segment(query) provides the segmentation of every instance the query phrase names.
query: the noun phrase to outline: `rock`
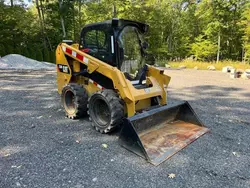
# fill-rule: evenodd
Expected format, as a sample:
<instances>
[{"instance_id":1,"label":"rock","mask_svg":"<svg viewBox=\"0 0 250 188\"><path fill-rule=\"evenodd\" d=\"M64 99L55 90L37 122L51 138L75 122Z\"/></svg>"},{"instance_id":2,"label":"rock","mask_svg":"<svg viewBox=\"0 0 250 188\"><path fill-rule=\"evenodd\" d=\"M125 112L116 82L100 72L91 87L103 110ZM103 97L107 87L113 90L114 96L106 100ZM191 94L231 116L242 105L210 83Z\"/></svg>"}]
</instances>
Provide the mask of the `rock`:
<instances>
[{"instance_id":1,"label":"rock","mask_svg":"<svg viewBox=\"0 0 250 188\"><path fill-rule=\"evenodd\" d=\"M248 74L250 74L250 69L246 69L245 72Z\"/></svg>"},{"instance_id":2,"label":"rock","mask_svg":"<svg viewBox=\"0 0 250 188\"><path fill-rule=\"evenodd\" d=\"M18 182L16 182L16 186L19 187L22 185Z\"/></svg>"},{"instance_id":3,"label":"rock","mask_svg":"<svg viewBox=\"0 0 250 188\"><path fill-rule=\"evenodd\" d=\"M68 169L66 168L64 168L63 171L64 172Z\"/></svg>"},{"instance_id":4,"label":"rock","mask_svg":"<svg viewBox=\"0 0 250 188\"><path fill-rule=\"evenodd\" d=\"M231 66L226 66L222 68L222 72L227 73L231 72L232 68L233 69L235 68Z\"/></svg>"},{"instance_id":5,"label":"rock","mask_svg":"<svg viewBox=\"0 0 250 188\"><path fill-rule=\"evenodd\" d=\"M235 77L236 79L236 70L234 69L232 69L230 74L230 78L234 79Z\"/></svg>"},{"instance_id":6,"label":"rock","mask_svg":"<svg viewBox=\"0 0 250 188\"><path fill-rule=\"evenodd\" d=\"M179 68L184 69L187 67L184 65L180 65Z\"/></svg>"},{"instance_id":7,"label":"rock","mask_svg":"<svg viewBox=\"0 0 250 188\"><path fill-rule=\"evenodd\" d=\"M168 177L172 179L176 177L176 174L172 173L171 173L167 175L169 176Z\"/></svg>"},{"instance_id":8,"label":"rock","mask_svg":"<svg viewBox=\"0 0 250 188\"><path fill-rule=\"evenodd\" d=\"M233 155L236 156L239 154L236 152L232 152Z\"/></svg>"},{"instance_id":9,"label":"rock","mask_svg":"<svg viewBox=\"0 0 250 188\"><path fill-rule=\"evenodd\" d=\"M198 70L198 66L195 66L194 69L197 70Z\"/></svg>"},{"instance_id":10,"label":"rock","mask_svg":"<svg viewBox=\"0 0 250 188\"><path fill-rule=\"evenodd\" d=\"M237 69L236 72L237 73L241 73L245 72L245 71L241 69Z\"/></svg>"},{"instance_id":11,"label":"rock","mask_svg":"<svg viewBox=\"0 0 250 188\"><path fill-rule=\"evenodd\" d=\"M244 72L245 71L241 69L237 69L236 72L236 77L239 78L241 77Z\"/></svg>"},{"instance_id":12,"label":"rock","mask_svg":"<svg viewBox=\"0 0 250 188\"><path fill-rule=\"evenodd\" d=\"M104 148L107 148L109 146L106 144L102 144L103 149Z\"/></svg>"},{"instance_id":13,"label":"rock","mask_svg":"<svg viewBox=\"0 0 250 188\"><path fill-rule=\"evenodd\" d=\"M245 73L246 78L249 79L250 79L250 69L246 69L244 75Z\"/></svg>"},{"instance_id":14,"label":"rock","mask_svg":"<svg viewBox=\"0 0 250 188\"><path fill-rule=\"evenodd\" d=\"M168 64L165 64L165 68L170 68L172 67Z\"/></svg>"},{"instance_id":15,"label":"rock","mask_svg":"<svg viewBox=\"0 0 250 188\"><path fill-rule=\"evenodd\" d=\"M242 78L247 80L250 79L250 72L245 72L241 75L241 79Z\"/></svg>"},{"instance_id":16,"label":"rock","mask_svg":"<svg viewBox=\"0 0 250 188\"><path fill-rule=\"evenodd\" d=\"M212 65L211 65L206 68L209 70L215 71L217 69Z\"/></svg>"},{"instance_id":17,"label":"rock","mask_svg":"<svg viewBox=\"0 0 250 188\"><path fill-rule=\"evenodd\" d=\"M223 67L222 70L223 73L227 73L228 72L228 68L227 67Z\"/></svg>"},{"instance_id":18,"label":"rock","mask_svg":"<svg viewBox=\"0 0 250 188\"><path fill-rule=\"evenodd\" d=\"M35 128L36 127L33 123L30 127L31 128Z\"/></svg>"}]
</instances>

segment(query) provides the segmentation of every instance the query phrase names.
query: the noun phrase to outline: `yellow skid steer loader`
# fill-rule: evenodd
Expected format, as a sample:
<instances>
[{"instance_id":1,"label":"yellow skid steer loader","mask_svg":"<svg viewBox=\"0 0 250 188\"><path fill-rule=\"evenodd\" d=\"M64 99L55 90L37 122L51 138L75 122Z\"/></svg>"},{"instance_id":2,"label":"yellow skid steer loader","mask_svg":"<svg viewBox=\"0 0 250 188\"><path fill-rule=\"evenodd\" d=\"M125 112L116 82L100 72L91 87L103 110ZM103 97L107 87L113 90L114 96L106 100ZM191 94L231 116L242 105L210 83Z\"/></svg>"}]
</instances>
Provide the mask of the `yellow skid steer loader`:
<instances>
[{"instance_id":1,"label":"yellow skid steer loader","mask_svg":"<svg viewBox=\"0 0 250 188\"><path fill-rule=\"evenodd\" d=\"M166 89L170 81L170 77L165 74L163 70L153 66L153 60L145 51L148 45L144 40L143 35L148 31L148 25L134 21L119 19L114 19L106 21L87 25L82 29L79 43L74 43L71 41L64 41L58 45L56 52L57 75L58 91L61 96L62 103L65 109L66 116L73 119L78 118L88 113L93 127L98 131L102 133L107 133L121 125L121 130L119 140L120 144L127 149L145 158L152 164L157 165L170 157L196 139L208 131L198 118L188 102L184 102L174 105L167 105L167 94Z\"/></svg>"}]
</instances>

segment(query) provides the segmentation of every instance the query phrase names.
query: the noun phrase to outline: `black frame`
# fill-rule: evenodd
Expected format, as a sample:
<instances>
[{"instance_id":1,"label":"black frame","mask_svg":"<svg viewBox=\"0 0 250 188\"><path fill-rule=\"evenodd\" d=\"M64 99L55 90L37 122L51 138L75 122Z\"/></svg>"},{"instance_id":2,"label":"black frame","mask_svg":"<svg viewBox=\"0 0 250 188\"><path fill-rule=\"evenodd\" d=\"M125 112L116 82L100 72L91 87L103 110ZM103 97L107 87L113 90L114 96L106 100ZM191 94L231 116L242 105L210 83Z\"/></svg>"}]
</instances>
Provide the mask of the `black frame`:
<instances>
[{"instance_id":1,"label":"black frame","mask_svg":"<svg viewBox=\"0 0 250 188\"><path fill-rule=\"evenodd\" d=\"M108 52L112 60L112 62L105 62L120 69L122 63L120 57L119 51L118 38L123 29L127 26L131 26L136 27L141 34L145 34L148 30L149 26L146 24L134 21L121 19L114 18L114 19L87 25L82 29L80 36L81 36L80 41L80 49L83 47L81 47L84 42L84 37L86 33L92 30L100 30L105 32L107 37L108 47ZM111 36L113 36L113 43L114 53L112 53Z\"/></svg>"}]
</instances>

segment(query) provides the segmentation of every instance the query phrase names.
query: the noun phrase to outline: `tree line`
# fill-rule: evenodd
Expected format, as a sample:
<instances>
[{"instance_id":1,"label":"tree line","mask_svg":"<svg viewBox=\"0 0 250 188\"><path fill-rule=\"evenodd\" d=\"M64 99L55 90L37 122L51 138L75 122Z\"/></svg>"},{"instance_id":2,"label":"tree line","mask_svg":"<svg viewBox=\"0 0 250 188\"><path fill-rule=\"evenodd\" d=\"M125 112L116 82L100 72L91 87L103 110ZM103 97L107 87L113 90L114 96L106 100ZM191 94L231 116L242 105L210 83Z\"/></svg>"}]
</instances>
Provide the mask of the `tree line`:
<instances>
[{"instance_id":1,"label":"tree line","mask_svg":"<svg viewBox=\"0 0 250 188\"><path fill-rule=\"evenodd\" d=\"M106 20L115 17L134 20L149 24L150 28L148 33L145 37L149 44L148 51L154 55L156 59L162 60L165 59L183 59L189 57L196 59L207 61L232 60L250 62L250 0L33 0L33 2L28 4L21 0L11 0L9 4L5 0L0 0L0 56L13 53L22 54L28 57L42 61L55 62L55 50L58 44L64 39L71 39L78 42L80 38L80 31L85 24Z\"/></svg>"}]
</instances>

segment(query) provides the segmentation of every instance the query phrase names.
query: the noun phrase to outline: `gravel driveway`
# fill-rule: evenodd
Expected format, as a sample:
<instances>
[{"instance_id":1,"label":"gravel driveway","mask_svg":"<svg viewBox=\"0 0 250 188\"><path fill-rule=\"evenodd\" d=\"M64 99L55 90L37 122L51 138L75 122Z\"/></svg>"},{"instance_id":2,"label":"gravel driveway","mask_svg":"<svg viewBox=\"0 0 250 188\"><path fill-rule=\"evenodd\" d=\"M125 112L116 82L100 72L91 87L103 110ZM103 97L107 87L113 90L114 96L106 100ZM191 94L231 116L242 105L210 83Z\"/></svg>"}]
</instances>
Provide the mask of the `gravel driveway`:
<instances>
[{"instance_id":1,"label":"gravel driveway","mask_svg":"<svg viewBox=\"0 0 250 188\"><path fill-rule=\"evenodd\" d=\"M250 187L250 84L249 80L231 80L227 74L219 72L215 72L191 70L166 70L172 78L169 88L169 103L178 100L188 100L206 126L210 129L210 133L203 136L165 162L156 167L151 165L141 158L119 146L117 132L110 135L103 135L97 132L91 127L87 117L79 120L71 120L65 118L56 89L56 74L52 71L14 71L0 70L0 188L20 187L37 188L59 188L63 187L70 188L95 187L165 187L195 187ZM167 176L173 172L176 176L173 180ZM102 147L105 142L107 148Z\"/></svg>"}]
</instances>

